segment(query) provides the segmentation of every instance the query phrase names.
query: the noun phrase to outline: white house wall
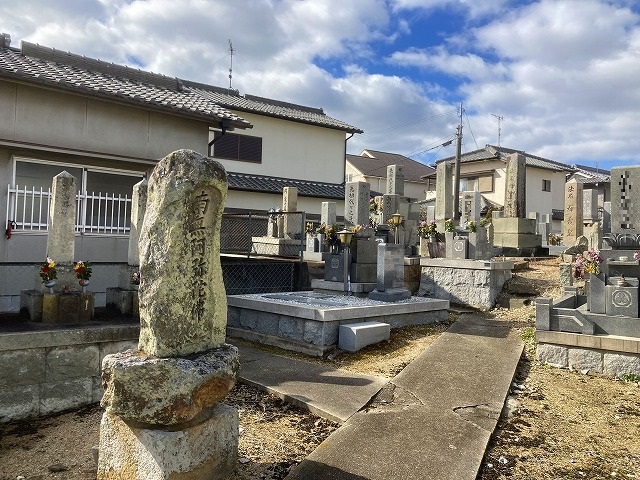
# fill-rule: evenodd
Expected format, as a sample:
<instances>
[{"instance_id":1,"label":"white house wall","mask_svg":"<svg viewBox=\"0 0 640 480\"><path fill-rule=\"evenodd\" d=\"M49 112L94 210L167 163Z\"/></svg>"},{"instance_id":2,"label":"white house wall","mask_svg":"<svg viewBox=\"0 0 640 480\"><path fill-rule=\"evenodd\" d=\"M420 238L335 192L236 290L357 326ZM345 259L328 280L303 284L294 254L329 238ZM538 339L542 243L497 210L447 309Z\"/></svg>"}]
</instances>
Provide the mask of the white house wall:
<instances>
[{"instance_id":1,"label":"white house wall","mask_svg":"<svg viewBox=\"0 0 640 480\"><path fill-rule=\"evenodd\" d=\"M262 163L254 163L222 159L218 159L228 171L252 174L259 174L286 178L342 184L344 175L345 144L346 136L344 131L304 124L296 122L237 111L235 113L250 122L254 126L250 130L233 132L262 138Z\"/></svg>"},{"instance_id":2,"label":"white house wall","mask_svg":"<svg viewBox=\"0 0 640 480\"><path fill-rule=\"evenodd\" d=\"M272 208L275 209L282 208L282 194L271 194L233 190L229 190L227 196L227 207L238 208L252 211L263 212ZM323 198L305 197L298 196L298 211L303 211L310 214L321 215L321 202L328 201L336 201L336 216L344 216L344 201Z\"/></svg>"}]
</instances>

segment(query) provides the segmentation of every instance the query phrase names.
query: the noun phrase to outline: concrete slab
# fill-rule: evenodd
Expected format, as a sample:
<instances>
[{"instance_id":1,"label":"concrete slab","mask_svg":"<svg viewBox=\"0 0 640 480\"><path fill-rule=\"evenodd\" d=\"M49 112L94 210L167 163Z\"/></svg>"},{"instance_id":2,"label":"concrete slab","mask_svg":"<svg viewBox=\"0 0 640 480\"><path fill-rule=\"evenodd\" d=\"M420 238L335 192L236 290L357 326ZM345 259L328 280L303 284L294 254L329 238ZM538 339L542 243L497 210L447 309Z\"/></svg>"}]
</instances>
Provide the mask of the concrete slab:
<instances>
[{"instance_id":1,"label":"concrete slab","mask_svg":"<svg viewBox=\"0 0 640 480\"><path fill-rule=\"evenodd\" d=\"M339 340L338 344L340 349L352 352L357 351L367 346L390 339L390 324L380 322L370 321L344 325L339 326Z\"/></svg>"},{"instance_id":2,"label":"concrete slab","mask_svg":"<svg viewBox=\"0 0 640 480\"><path fill-rule=\"evenodd\" d=\"M317 415L338 423L343 423L364 406L389 380L385 378L365 375L329 368L323 365L279 356L253 348L245 344L233 342L238 348L240 356L240 367L239 378L242 382L267 391L289 402L306 409Z\"/></svg>"},{"instance_id":3,"label":"concrete slab","mask_svg":"<svg viewBox=\"0 0 640 480\"><path fill-rule=\"evenodd\" d=\"M490 437L496 425L523 348L517 333L498 321L486 320L473 315L465 315L386 386L381 394L388 398L387 403L373 403L372 408L357 413L325 441L285 479L290 480L314 479L319 480L386 480L390 478L400 478L404 480L432 478L442 480L475 480Z\"/></svg>"}]
</instances>

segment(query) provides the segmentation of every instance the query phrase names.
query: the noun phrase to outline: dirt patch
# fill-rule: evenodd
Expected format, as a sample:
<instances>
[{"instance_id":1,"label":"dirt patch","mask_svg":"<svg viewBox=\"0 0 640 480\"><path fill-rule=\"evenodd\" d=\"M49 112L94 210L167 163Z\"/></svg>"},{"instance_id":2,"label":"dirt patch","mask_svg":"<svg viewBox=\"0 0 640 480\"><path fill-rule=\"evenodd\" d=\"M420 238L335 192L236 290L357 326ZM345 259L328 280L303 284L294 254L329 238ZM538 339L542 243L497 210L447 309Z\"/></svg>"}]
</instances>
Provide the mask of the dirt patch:
<instances>
[{"instance_id":1,"label":"dirt patch","mask_svg":"<svg viewBox=\"0 0 640 480\"><path fill-rule=\"evenodd\" d=\"M519 365L509 401L511 416L502 418L487 452L478 478L482 480L505 479L640 479L640 382L615 380L607 377L550 368L535 362L534 324L535 312L533 305L515 309L498 308L483 314L501 320L519 331L526 343L525 352ZM281 479L335 429L336 425L283 402L277 398L243 385L237 385L227 399L227 403L237 406L240 416L239 460L235 472L227 480ZM91 446L97 445L101 411L96 405L73 412L37 420L0 425L0 480L16 480L20 474L29 480L58 479L78 480L95 478L95 466ZM393 377L422 352L448 327L446 323L394 330L389 341L368 347L356 353L337 352L322 360L260 346L279 353L356 372L389 377ZM517 271L513 281L525 289L528 282L543 296L559 297L561 291L558 282L558 259L541 261L529 261L529 268Z\"/></svg>"}]
</instances>

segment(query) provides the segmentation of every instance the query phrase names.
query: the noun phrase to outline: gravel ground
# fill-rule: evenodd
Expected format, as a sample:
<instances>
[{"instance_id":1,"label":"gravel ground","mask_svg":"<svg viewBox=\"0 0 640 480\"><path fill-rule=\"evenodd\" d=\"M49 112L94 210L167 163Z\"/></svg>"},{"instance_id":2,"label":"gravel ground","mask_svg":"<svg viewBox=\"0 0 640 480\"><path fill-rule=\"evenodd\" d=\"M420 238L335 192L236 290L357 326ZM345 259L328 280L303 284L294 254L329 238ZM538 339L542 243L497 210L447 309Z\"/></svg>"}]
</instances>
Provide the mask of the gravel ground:
<instances>
[{"instance_id":1,"label":"gravel ground","mask_svg":"<svg viewBox=\"0 0 640 480\"><path fill-rule=\"evenodd\" d=\"M526 349L518 368L509 402L511 414L502 418L489 446L478 479L483 480L506 479L640 479L640 382L633 378L623 381L601 376L550 368L535 362L535 343L533 337L534 307L526 306L516 309L498 308L484 314L502 320L519 331L526 343ZM226 402L235 405L240 415L239 459L235 472L227 480L281 479L338 426L289 405L272 396L243 385L236 385ZM96 405L75 411L42 419L0 425L0 480L66 479L70 480L95 478L95 465L91 447L97 444L101 410ZM323 360L280 351L284 354L348 370L392 378L448 328L446 324L393 330L391 341L368 347L354 354L339 351ZM530 263L530 268L517 272L512 282L515 288L535 290L536 295L559 296L557 260Z\"/></svg>"}]
</instances>

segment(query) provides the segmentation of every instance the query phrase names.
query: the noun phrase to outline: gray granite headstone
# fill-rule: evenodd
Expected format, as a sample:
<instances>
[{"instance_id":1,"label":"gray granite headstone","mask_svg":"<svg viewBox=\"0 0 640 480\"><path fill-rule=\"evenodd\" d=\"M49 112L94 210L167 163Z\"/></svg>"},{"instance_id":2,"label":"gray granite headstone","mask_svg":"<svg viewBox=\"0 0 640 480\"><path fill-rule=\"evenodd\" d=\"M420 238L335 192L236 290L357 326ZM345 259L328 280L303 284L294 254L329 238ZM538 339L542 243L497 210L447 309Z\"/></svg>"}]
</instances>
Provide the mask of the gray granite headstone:
<instances>
[{"instance_id":1,"label":"gray granite headstone","mask_svg":"<svg viewBox=\"0 0 640 480\"><path fill-rule=\"evenodd\" d=\"M282 209L284 213L283 218L283 234L285 239L295 239L300 237L302 226L302 220L300 215L296 214L289 214L286 212L297 212L297 205L298 191L297 187L283 187L283 196Z\"/></svg>"},{"instance_id":2,"label":"gray granite headstone","mask_svg":"<svg viewBox=\"0 0 640 480\"><path fill-rule=\"evenodd\" d=\"M467 238L463 237L454 237L453 242L452 254L452 258L459 259L464 259L468 258L468 253L467 255L468 247L468 242Z\"/></svg>"},{"instance_id":3,"label":"gray granite headstone","mask_svg":"<svg viewBox=\"0 0 640 480\"><path fill-rule=\"evenodd\" d=\"M369 223L369 211L370 185L366 182L347 182L345 186L345 222L349 225L365 225Z\"/></svg>"},{"instance_id":4,"label":"gray granite headstone","mask_svg":"<svg viewBox=\"0 0 640 480\"><path fill-rule=\"evenodd\" d=\"M453 165L445 161L444 161L437 164L436 171L436 198L435 219L440 221L453 218L454 208L453 174Z\"/></svg>"},{"instance_id":5,"label":"gray granite headstone","mask_svg":"<svg viewBox=\"0 0 640 480\"><path fill-rule=\"evenodd\" d=\"M404 169L402 165L388 165L387 168L387 183L386 194L393 195L404 195Z\"/></svg>"},{"instance_id":6,"label":"gray granite headstone","mask_svg":"<svg viewBox=\"0 0 640 480\"><path fill-rule=\"evenodd\" d=\"M593 189L583 189L583 220L590 221L594 221L598 220L598 194L597 190Z\"/></svg>"},{"instance_id":7,"label":"gray granite headstone","mask_svg":"<svg viewBox=\"0 0 640 480\"><path fill-rule=\"evenodd\" d=\"M600 274L589 274L589 291L587 292L589 299L589 310L593 313L606 313L605 275L602 271Z\"/></svg>"},{"instance_id":8,"label":"gray granite headstone","mask_svg":"<svg viewBox=\"0 0 640 480\"><path fill-rule=\"evenodd\" d=\"M565 188L565 196L564 229L563 242L565 246L571 246L575 245L577 238L583 235L583 221L582 210L583 206L582 195L583 185L574 179L566 183Z\"/></svg>"},{"instance_id":9,"label":"gray granite headstone","mask_svg":"<svg viewBox=\"0 0 640 480\"><path fill-rule=\"evenodd\" d=\"M322 202L321 207L321 216L320 223L329 226L336 224L336 202Z\"/></svg>"},{"instance_id":10,"label":"gray granite headstone","mask_svg":"<svg viewBox=\"0 0 640 480\"><path fill-rule=\"evenodd\" d=\"M435 205L428 205L426 208L426 221L428 222L432 222L430 221L435 220Z\"/></svg>"},{"instance_id":11,"label":"gray granite headstone","mask_svg":"<svg viewBox=\"0 0 640 480\"><path fill-rule=\"evenodd\" d=\"M504 217L507 218L513 217L524 218L526 214L525 210L526 206L526 157L518 152L510 155L507 163L504 208Z\"/></svg>"},{"instance_id":12,"label":"gray granite headstone","mask_svg":"<svg viewBox=\"0 0 640 480\"><path fill-rule=\"evenodd\" d=\"M133 186L132 196L131 219L128 252L128 266L139 266L139 236L143 222L146 208L148 184L147 179L144 179Z\"/></svg>"},{"instance_id":13,"label":"gray granite headstone","mask_svg":"<svg viewBox=\"0 0 640 480\"><path fill-rule=\"evenodd\" d=\"M411 292L404 287L404 246L385 243L379 243L377 249L377 276L376 289L369 293L369 298L376 300L391 302L406 299L411 297Z\"/></svg>"},{"instance_id":14,"label":"gray granite headstone","mask_svg":"<svg viewBox=\"0 0 640 480\"><path fill-rule=\"evenodd\" d=\"M638 286L628 286L606 285L605 289L606 295L606 315L621 315L635 318L638 317Z\"/></svg>"},{"instance_id":15,"label":"gray granite headstone","mask_svg":"<svg viewBox=\"0 0 640 480\"><path fill-rule=\"evenodd\" d=\"M381 223L388 223L391 218L394 214L399 213L400 207L400 195L393 195L385 194L382 198L382 206Z\"/></svg>"},{"instance_id":16,"label":"gray granite headstone","mask_svg":"<svg viewBox=\"0 0 640 480\"><path fill-rule=\"evenodd\" d=\"M140 237L140 259L141 283L139 292L140 332L139 349L148 355L159 357L179 357L219 347L225 343L227 306L220 259L220 225L227 194L227 177L225 169L219 162L190 150L178 150L161 159L153 170L148 182L148 202Z\"/></svg>"},{"instance_id":17,"label":"gray granite headstone","mask_svg":"<svg viewBox=\"0 0 640 480\"><path fill-rule=\"evenodd\" d=\"M480 192L474 191L466 191L462 193L462 209L461 224L471 221L477 222L480 220L481 202L481 196Z\"/></svg>"},{"instance_id":18,"label":"gray granite headstone","mask_svg":"<svg viewBox=\"0 0 640 480\"><path fill-rule=\"evenodd\" d=\"M604 202L603 205L602 217L603 233L611 233L611 202Z\"/></svg>"},{"instance_id":19,"label":"gray granite headstone","mask_svg":"<svg viewBox=\"0 0 640 480\"><path fill-rule=\"evenodd\" d=\"M76 178L68 172L64 171L53 177L51 205L50 208L49 229L47 237L47 248L46 255L59 264L70 264L74 262L75 246L76 202Z\"/></svg>"}]
</instances>

